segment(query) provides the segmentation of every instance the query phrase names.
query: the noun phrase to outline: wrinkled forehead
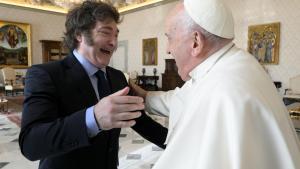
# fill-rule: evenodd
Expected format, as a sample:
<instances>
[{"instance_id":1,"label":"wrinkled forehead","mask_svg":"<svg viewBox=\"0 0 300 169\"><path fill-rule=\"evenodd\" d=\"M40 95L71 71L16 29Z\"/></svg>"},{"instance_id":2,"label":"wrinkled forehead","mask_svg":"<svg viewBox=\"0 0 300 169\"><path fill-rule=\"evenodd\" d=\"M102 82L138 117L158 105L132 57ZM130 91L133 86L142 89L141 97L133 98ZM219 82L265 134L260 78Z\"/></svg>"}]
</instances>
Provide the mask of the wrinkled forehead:
<instances>
[{"instance_id":1,"label":"wrinkled forehead","mask_svg":"<svg viewBox=\"0 0 300 169\"><path fill-rule=\"evenodd\" d=\"M184 10L183 2L182 4L181 2L177 4L169 13L166 19L165 26L167 31L168 30L177 29L179 27L181 23L180 22L180 17L181 17Z\"/></svg>"},{"instance_id":2,"label":"wrinkled forehead","mask_svg":"<svg viewBox=\"0 0 300 169\"><path fill-rule=\"evenodd\" d=\"M180 2L169 12L168 17L168 18L172 20L176 19L181 15L184 10L184 6L182 2Z\"/></svg>"}]
</instances>

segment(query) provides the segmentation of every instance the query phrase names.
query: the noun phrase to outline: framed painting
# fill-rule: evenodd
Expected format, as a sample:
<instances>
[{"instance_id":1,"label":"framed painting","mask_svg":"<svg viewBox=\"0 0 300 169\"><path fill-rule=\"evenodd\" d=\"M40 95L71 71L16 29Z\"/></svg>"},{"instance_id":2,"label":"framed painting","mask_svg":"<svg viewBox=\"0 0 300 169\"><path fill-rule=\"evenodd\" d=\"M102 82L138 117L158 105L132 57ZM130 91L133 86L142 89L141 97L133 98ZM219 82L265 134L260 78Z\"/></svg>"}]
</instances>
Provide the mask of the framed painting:
<instances>
[{"instance_id":1,"label":"framed painting","mask_svg":"<svg viewBox=\"0 0 300 169\"><path fill-rule=\"evenodd\" d=\"M142 58L143 64L144 65L157 65L157 58L158 56L157 52L158 54L157 47L157 38L150 38L148 39L143 39L143 48L142 52L143 60Z\"/></svg>"},{"instance_id":2,"label":"framed painting","mask_svg":"<svg viewBox=\"0 0 300 169\"><path fill-rule=\"evenodd\" d=\"M0 21L0 67L9 66L13 67L14 68L26 68L31 65L31 38L30 25L25 23L20 23L5 21Z\"/></svg>"},{"instance_id":3,"label":"framed painting","mask_svg":"<svg viewBox=\"0 0 300 169\"><path fill-rule=\"evenodd\" d=\"M262 64L278 64L279 62L279 54L280 32L280 24L281 23L277 22L275 23L265 24L249 26L248 29L248 52L255 56L256 59Z\"/></svg>"}]
</instances>

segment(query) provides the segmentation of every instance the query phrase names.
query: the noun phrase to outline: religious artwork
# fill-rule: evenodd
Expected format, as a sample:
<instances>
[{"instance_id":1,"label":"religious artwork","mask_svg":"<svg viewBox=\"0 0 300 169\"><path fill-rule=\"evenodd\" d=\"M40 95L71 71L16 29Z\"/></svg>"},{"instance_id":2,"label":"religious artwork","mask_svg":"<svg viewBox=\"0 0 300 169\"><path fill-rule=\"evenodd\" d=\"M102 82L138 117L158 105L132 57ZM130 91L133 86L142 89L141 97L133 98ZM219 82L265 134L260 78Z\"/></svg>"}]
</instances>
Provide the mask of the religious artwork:
<instances>
[{"instance_id":1,"label":"religious artwork","mask_svg":"<svg viewBox=\"0 0 300 169\"><path fill-rule=\"evenodd\" d=\"M278 22L274 23L266 24L249 26L248 31L248 52L255 56L258 61L263 64L278 64L279 62L279 52L280 32L280 23Z\"/></svg>"},{"instance_id":2,"label":"religious artwork","mask_svg":"<svg viewBox=\"0 0 300 169\"><path fill-rule=\"evenodd\" d=\"M151 38L147 39L143 39L143 54L142 52L143 58L143 65L157 65L157 38Z\"/></svg>"},{"instance_id":3,"label":"religious artwork","mask_svg":"<svg viewBox=\"0 0 300 169\"><path fill-rule=\"evenodd\" d=\"M0 67L9 66L11 66L15 68L26 68L31 65L31 55L30 26L29 24L4 21L0 21Z\"/></svg>"},{"instance_id":4,"label":"religious artwork","mask_svg":"<svg viewBox=\"0 0 300 169\"><path fill-rule=\"evenodd\" d=\"M47 11L62 13L67 13L69 9L81 3L86 0L0 0L0 3L5 4L19 6L29 8L42 10ZM94 0L96 1L100 1L111 4L116 7L119 11L120 13L132 11L138 9L143 9L146 7L153 5L157 5L165 3L172 1L176 1L174 0Z\"/></svg>"}]
</instances>

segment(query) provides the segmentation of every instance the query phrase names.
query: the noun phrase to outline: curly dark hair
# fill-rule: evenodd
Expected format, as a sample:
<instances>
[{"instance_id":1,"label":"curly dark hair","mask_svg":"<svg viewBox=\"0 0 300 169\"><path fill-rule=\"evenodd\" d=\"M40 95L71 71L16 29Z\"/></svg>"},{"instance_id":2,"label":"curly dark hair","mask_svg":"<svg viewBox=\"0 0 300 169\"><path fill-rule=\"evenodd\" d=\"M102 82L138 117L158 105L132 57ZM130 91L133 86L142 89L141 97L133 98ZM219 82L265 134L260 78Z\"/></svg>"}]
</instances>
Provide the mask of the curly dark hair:
<instances>
[{"instance_id":1,"label":"curly dark hair","mask_svg":"<svg viewBox=\"0 0 300 169\"><path fill-rule=\"evenodd\" d=\"M110 20L116 21L114 22L119 23L121 22L120 17L120 15L116 8L109 4L101 2L88 1L84 1L83 4L74 8L68 12L65 24L66 32L64 33L65 37L63 37L64 42L64 46L68 48L71 51L78 47L78 42L76 38L76 36L81 34L85 36L87 39L87 43L92 45L93 41L91 35L91 31L95 26L97 21L101 21L102 22Z\"/></svg>"}]
</instances>

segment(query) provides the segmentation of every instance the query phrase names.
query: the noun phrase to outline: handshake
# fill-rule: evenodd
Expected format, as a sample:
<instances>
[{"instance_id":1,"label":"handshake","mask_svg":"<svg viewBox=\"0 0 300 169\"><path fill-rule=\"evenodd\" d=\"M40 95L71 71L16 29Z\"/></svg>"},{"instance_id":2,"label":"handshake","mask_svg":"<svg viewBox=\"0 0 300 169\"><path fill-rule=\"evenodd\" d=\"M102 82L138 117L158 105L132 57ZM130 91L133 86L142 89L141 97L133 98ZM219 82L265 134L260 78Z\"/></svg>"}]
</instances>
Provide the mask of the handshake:
<instances>
[{"instance_id":1,"label":"handshake","mask_svg":"<svg viewBox=\"0 0 300 169\"><path fill-rule=\"evenodd\" d=\"M141 116L141 110L145 109L143 95L139 95L143 97L135 96L130 96L128 95L130 88L126 87L121 90L101 99L94 107L94 115L97 123L99 127L103 130L108 130L114 128L120 128L131 127L135 125L135 119ZM137 87L139 86L134 86L134 91L136 94L138 90L144 94L146 94L146 91L142 91L144 90Z\"/></svg>"}]
</instances>

